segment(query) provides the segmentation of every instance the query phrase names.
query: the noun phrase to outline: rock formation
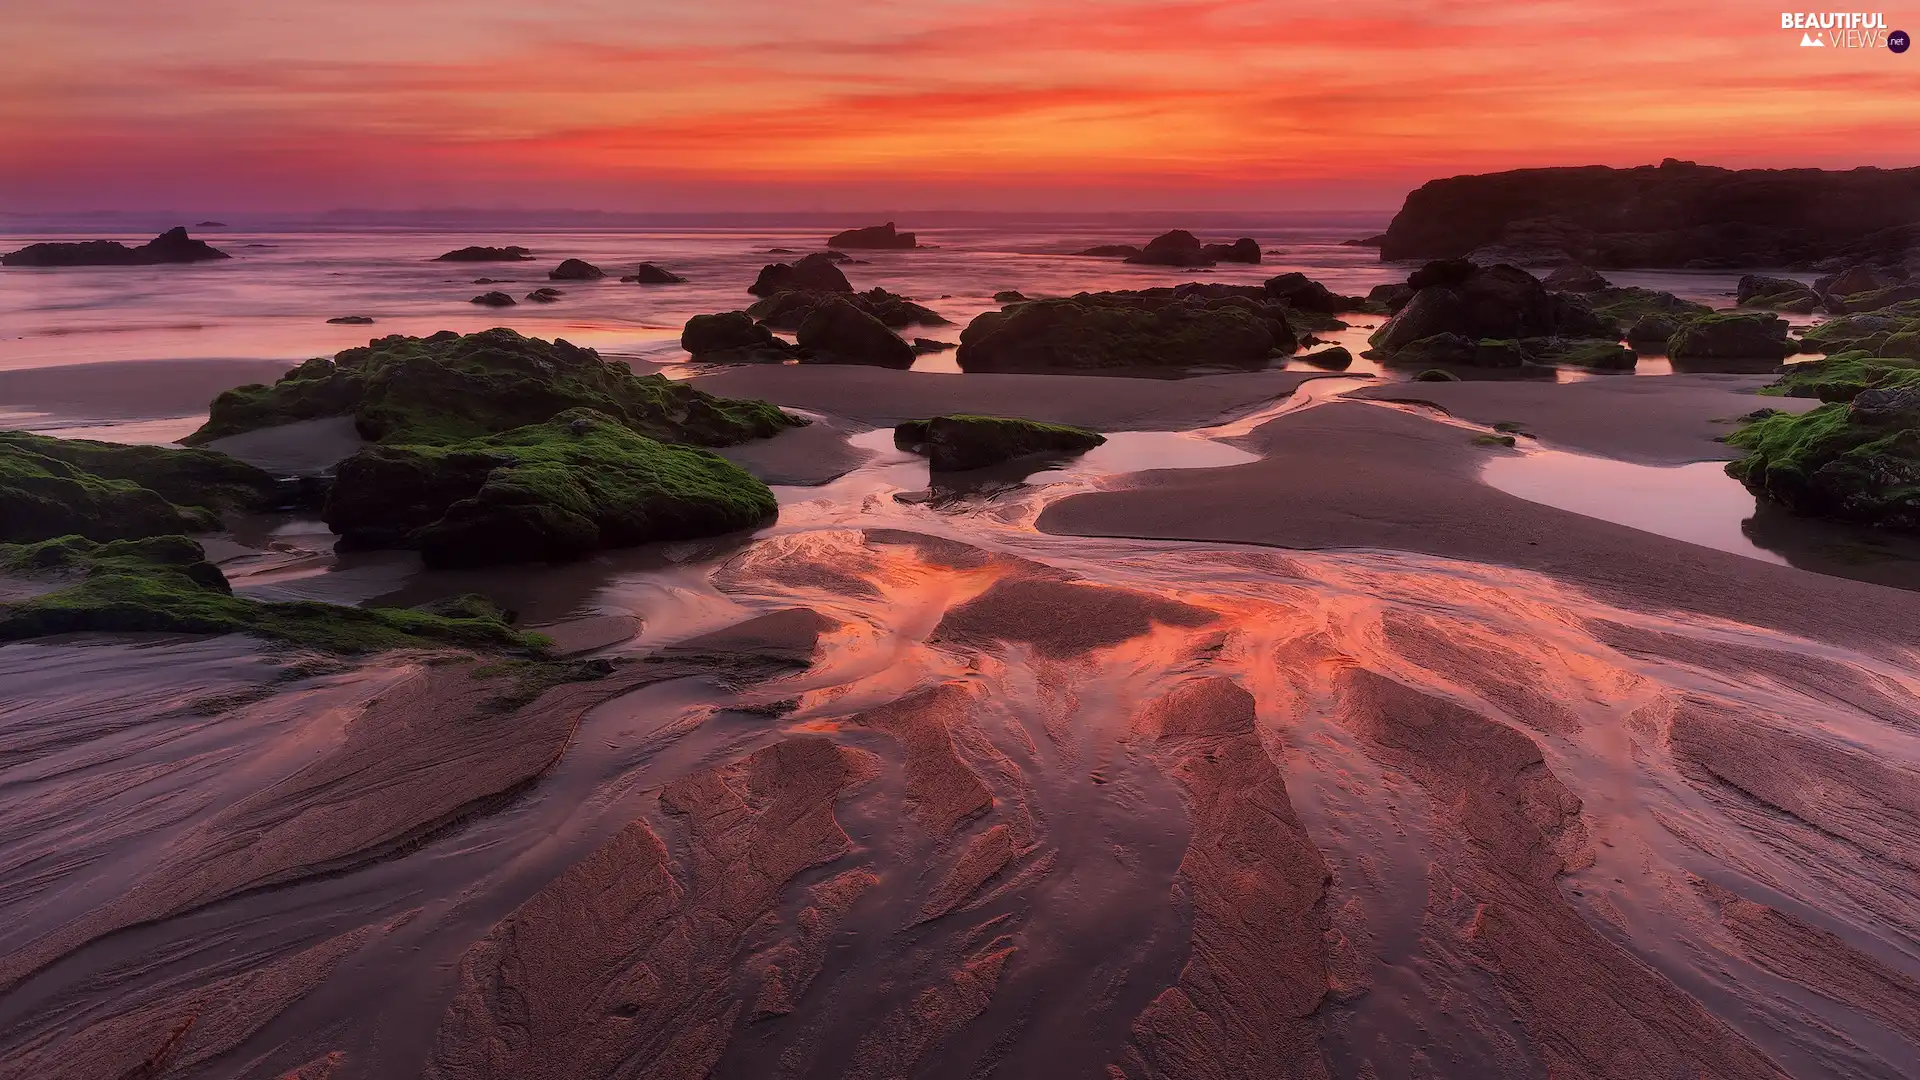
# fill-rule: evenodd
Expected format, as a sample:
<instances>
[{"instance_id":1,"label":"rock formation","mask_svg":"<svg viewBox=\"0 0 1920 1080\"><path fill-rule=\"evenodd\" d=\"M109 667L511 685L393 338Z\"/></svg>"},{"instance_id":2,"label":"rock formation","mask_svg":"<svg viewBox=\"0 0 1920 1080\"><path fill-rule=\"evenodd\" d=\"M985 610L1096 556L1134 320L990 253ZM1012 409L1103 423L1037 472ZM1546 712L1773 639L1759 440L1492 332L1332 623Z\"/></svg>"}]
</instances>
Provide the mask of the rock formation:
<instances>
[{"instance_id":1,"label":"rock formation","mask_svg":"<svg viewBox=\"0 0 1920 1080\"><path fill-rule=\"evenodd\" d=\"M1106 442L1103 435L1081 428L1003 417L952 415L905 422L894 427L894 439L896 447L927 456L932 472L949 472L979 469L1034 455L1076 455Z\"/></svg>"},{"instance_id":2,"label":"rock formation","mask_svg":"<svg viewBox=\"0 0 1920 1080\"><path fill-rule=\"evenodd\" d=\"M438 257L433 261L472 262L529 261L535 257L529 249L519 246L494 247L478 246L470 246L450 251Z\"/></svg>"},{"instance_id":3,"label":"rock formation","mask_svg":"<svg viewBox=\"0 0 1920 1080\"><path fill-rule=\"evenodd\" d=\"M577 258L568 258L547 273L550 280L574 281L599 280L606 276L605 272L595 265Z\"/></svg>"},{"instance_id":4,"label":"rock formation","mask_svg":"<svg viewBox=\"0 0 1920 1080\"><path fill-rule=\"evenodd\" d=\"M828 240L828 247L836 249L842 248L865 249L911 249L917 247L915 234L910 232L897 232L895 224L891 221L882 225L849 229L836 234Z\"/></svg>"},{"instance_id":5,"label":"rock formation","mask_svg":"<svg viewBox=\"0 0 1920 1080\"><path fill-rule=\"evenodd\" d=\"M829 254L816 253L804 257L794 263L775 263L764 266L748 291L754 296L769 297L784 291L805 291L851 293L853 288Z\"/></svg>"},{"instance_id":6,"label":"rock formation","mask_svg":"<svg viewBox=\"0 0 1920 1080\"><path fill-rule=\"evenodd\" d=\"M202 241L191 239L184 227L176 227L137 247L130 247L114 241L56 242L36 243L0 256L0 265L36 267L129 266L187 263L227 259L232 257Z\"/></svg>"}]
</instances>

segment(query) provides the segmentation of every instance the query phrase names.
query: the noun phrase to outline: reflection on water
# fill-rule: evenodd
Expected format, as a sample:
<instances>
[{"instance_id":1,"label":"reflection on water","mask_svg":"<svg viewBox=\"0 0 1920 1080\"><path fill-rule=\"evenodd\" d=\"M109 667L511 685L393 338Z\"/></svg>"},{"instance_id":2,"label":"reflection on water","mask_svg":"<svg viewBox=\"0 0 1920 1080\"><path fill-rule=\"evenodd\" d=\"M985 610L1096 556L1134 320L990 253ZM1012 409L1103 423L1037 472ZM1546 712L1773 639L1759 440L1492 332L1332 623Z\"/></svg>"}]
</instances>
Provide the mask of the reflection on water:
<instances>
[{"instance_id":1,"label":"reflection on water","mask_svg":"<svg viewBox=\"0 0 1920 1080\"><path fill-rule=\"evenodd\" d=\"M1482 479L1495 488L1524 499L1668 537L1772 563L1902 588L1920 590L1920 542L1883 531L1797 517L1774 505L1760 502L1739 482L1726 473L1723 461L1697 462L1679 466L1653 466L1527 446L1521 453L1494 456L1483 465Z\"/></svg>"}]
</instances>

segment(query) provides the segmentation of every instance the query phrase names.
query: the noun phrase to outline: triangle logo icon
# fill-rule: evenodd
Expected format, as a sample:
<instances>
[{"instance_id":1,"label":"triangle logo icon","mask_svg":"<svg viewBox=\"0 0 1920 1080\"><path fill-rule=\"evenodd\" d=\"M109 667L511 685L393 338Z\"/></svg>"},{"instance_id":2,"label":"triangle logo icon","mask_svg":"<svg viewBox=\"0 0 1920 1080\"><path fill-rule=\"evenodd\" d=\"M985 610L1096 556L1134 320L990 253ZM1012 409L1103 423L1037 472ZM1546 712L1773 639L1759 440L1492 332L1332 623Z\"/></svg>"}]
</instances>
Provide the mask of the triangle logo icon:
<instances>
[{"instance_id":1,"label":"triangle logo icon","mask_svg":"<svg viewBox=\"0 0 1920 1080\"><path fill-rule=\"evenodd\" d=\"M1803 38L1800 44L1803 47L1826 47L1823 40L1814 38L1808 33L1803 33Z\"/></svg>"}]
</instances>

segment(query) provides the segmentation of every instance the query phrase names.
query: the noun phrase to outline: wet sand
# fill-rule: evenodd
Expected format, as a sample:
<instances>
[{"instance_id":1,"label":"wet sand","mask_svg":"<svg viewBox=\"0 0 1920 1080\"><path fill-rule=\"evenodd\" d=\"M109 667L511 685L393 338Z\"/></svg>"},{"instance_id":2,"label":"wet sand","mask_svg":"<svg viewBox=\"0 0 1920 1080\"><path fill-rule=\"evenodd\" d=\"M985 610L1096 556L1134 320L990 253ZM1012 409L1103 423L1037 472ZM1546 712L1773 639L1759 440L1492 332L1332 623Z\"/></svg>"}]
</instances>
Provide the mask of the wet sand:
<instances>
[{"instance_id":1,"label":"wet sand","mask_svg":"<svg viewBox=\"0 0 1920 1080\"><path fill-rule=\"evenodd\" d=\"M0 1077L525 1078L1121 1078L1340 1077L1903 1077L1920 1051L1920 872L1907 843L1920 820L1920 679L1914 676L1920 595L1759 562L1524 501L1483 484L1473 430L1415 407L1278 399L1301 375L1267 373L1172 381L767 368L703 377L702 386L821 412L822 423L740 453L749 468L790 478L779 524L759 534L559 567L444 576L390 566L408 600L489 587L557 618L564 650L611 661L604 677L550 686L456 655L325 662L231 639L49 642L0 647L0 806ZM1014 412L1117 430L1201 430L1261 457L1195 455L1188 468L1125 475L1088 462L932 502L923 461L846 440L846 428L956 409ZM1526 422L1543 440L1645 462L1704 458L1733 383L1650 379L1646 399L1572 385L1446 384L1454 416ZM322 561L295 584L358 572Z\"/></svg>"}]
</instances>

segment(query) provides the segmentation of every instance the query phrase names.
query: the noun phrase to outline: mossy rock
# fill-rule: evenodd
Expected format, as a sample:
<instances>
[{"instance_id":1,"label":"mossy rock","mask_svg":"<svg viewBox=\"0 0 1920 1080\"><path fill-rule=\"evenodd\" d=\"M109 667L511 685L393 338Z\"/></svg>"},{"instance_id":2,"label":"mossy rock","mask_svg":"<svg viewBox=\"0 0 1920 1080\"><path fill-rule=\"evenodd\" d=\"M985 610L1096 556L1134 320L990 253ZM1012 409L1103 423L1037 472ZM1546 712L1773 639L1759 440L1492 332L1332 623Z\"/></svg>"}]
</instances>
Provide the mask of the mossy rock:
<instances>
[{"instance_id":1,"label":"mossy rock","mask_svg":"<svg viewBox=\"0 0 1920 1080\"><path fill-rule=\"evenodd\" d=\"M1846 315L1828 320L1807 329L1801 338L1802 351L1835 352L1863 348L1876 353L1892 336L1903 333L1920 333L1920 301L1909 301L1876 311Z\"/></svg>"},{"instance_id":2,"label":"mossy rock","mask_svg":"<svg viewBox=\"0 0 1920 1080\"><path fill-rule=\"evenodd\" d=\"M1675 361L1722 359L1783 359L1797 351L1796 344L1788 338L1788 324L1776 315L1759 312L1715 312L1690 318L1669 338L1668 355Z\"/></svg>"},{"instance_id":3,"label":"mossy rock","mask_svg":"<svg viewBox=\"0 0 1920 1080\"><path fill-rule=\"evenodd\" d=\"M988 467L1028 456L1044 454L1067 455L1082 453L1106 442L1104 436L1088 429L1015 418L968 415L949 415L897 424L893 436L897 447L927 456L931 472L958 472Z\"/></svg>"},{"instance_id":4,"label":"mossy rock","mask_svg":"<svg viewBox=\"0 0 1920 1080\"><path fill-rule=\"evenodd\" d=\"M747 309L747 313L768 327L791 331L797 330L816 310L830 303L850 304L889 328L897 330L910 325L949 325L950 321L931 309L879 287L851 294L826 291L802 290L781 292L757 301Z\"/></svg>"},{"instance_id":5,"label":"mossy rock","mask_svg":"<svg viewBox=\"0 0 1920 1080\"><path fill-rule=\"evenodd\" d=\"M1462 381L1459 376L1448 371L1440 369L1428 369L1420 372L1413 376L1411 381L1426 382L1458 382Z\"/></svg>"},{"instance_id":6,"label":"mossy rock","mask_svg":"<svg viewBox=\"0 0 1920 1080\"><path fill-rule=\"evenodd\" d=\"M488 437L443 445L383 445L366 448L340 463L322 516L347 548L417 548L429 566L466 566L577 559L600 549L717 535L757 527L775 519L778 506L769 488L733 464L702 449L665 444L639 434L609 415L576 408L546 421Z\"/></svg>"},{"instance_id":7,"label":"mossy rock","mask_svg":"<svg viewBox=\"0 0 1920 1080\"><path fill-rule=\"evenodd\" d=\"M203 507L217 511L262 509L275 505L281 497L281 483L271 474L223 453L206 450L56 438L18 431L0 431L0 453L21 452L58 460L99 478L132 482L177 504Z\"/></svg>"},{"instance_id":8,"label":"mossy rock","mask_svg":"<svg viewBox=\"0 0 1920 1080\"><path fill-rule=\"evenodd\" d=\"M1776 414L1745 426L1727 437L1727 443L1748 452L1725 468L1758 496L1805 515L1859 523L1905 532L1920 532L1920 421L1920 410L1888 411L1861 408L1866 399L1910 397L1920 406L1920 388L1862 390L1853 404L1830 403L1800 415Z\"/></svg>"},{"instance_id":9,"label":"mossy rock","mask_svg":"<svg viewBox=\"0 0 1920 1080\"><path fill-rule=\"evenodd\" d=\"M1792 397L1813 398L1826 402L1849 402L1863 390L1874 388L1894 388L1920 383L1920 360L1876 357L1860 351L1849 351L1786 366L1780 377L1761 392Z\"/></svg>"},{"instance_id":10,"label":"mossy rock","mask_svg":"<svg viewBox=\"0 0 1920 1080\"><path fill-rule=\"evenodd\" d=\"M1512 434L1490 434L1482 433L1474 436L1471 441L1476 445L1493 447L1514 448L1517 444L1516 437Z\"/></svg>"},{"instance_id":11,"label":"mossy rock","mask_svg":"<svg viewBox=\"0 0 1920 1080\"><path fill-rule=\"evenodd\" d=\"M1416 340L1384 354L1381 362L1396 367L1429 367L1435 364L1473 366L1483 354L1490 362L1489 366L1506 367L1518 366L1525 361L1517 342L1487 339L1484 354L1480 343L1454 333L1440 333Z\"/></svg>"},{"instance_id":12,"label":"mossy rock","mask_svg":"<svg viewBox=\"0 0 1920 1080\"><path fill-rule=\"evenodd\" d=\"M211 531L219 527L219 515L205 508L178 506L151 490L129 481L100 478L61 460L10 447L0 449L0 543L29 543L69 534L100 541L125 540L174 533Z\"/></svg>"},{"instance_id":13,"label":"mossy rock","mask_svg":"<svg viewBox=\"0 0 1920 1080\"><path fill-rule=\"evenodd\" d=\"M1711 313L1713 309L1707 305L1682 299L1669 292L1636 287L1609 287L1585 293L1584 297L1597 313L1613 317L1625 324L1631 324L1646 316L1662 315L1677 319L1682 319Z\"/></svg>"},{"instance_id":14,"label":"mossy rock","mask_svg":"<svg viewBox=\"0 0 1920 1080\"><path fill-rule=\"evenodd\" d=\"M585 407L610 415L640 433L656 440L706 446L730 446L806 423L766 403L718 398L659 375L637 376L624 362L603 360L594 350L523 336L506 328L465 335L445 331L423 338L394 335L297 366L273 386L242 386L215 397L208 423L183 441L193 445L265 427L328 416L350 415L363 439L390 444L445 445L543 422L566 410Z\"/></svg>"},{"instance_id":15,"label":"mossy rock","mask_svg":"<svg viewBox=\"0 0 1920 1080\"><path fill-rule=\"evenodd\" d=\"M1601 371L1631 371L1637 366L1637 354L1631 349L1621 345L1616 341L1597 339L1527 339L1522 345L1528 359L1536 363Z\"/></svg>"},{"instance_id":16,"label":"mossy rock","mask_svg":"<svg viewBox=\"0 0 1920 1080\"><path fill-rule=\"evenodd\" d=\"M182 535L100 543L68 535L33 545L0 545L0 573L52 578L61 586L25 601L0 605L0 642L79 632L133 633L249 634L306 648L351 654L436 644L542 653L547 641L538 635L515 631L495 612L473 608L457 614L435 614L411 609L357 608L308 601L266 602L234 596L219 569L207 561L201 545Z\"/></svg>"},{"instance_id":17,"label":"mossy rock","mask_svg":"<svg viewBox=\"0 0 1920 1080\"><path fill-rule=\"evenodd\" d=\"M1809 289L1801 288L1754 296L1744 302L1743 306L1759 309L1796 314L1811 314L1821 307L1821 298Z\"/></svg>"}]
</instances>

